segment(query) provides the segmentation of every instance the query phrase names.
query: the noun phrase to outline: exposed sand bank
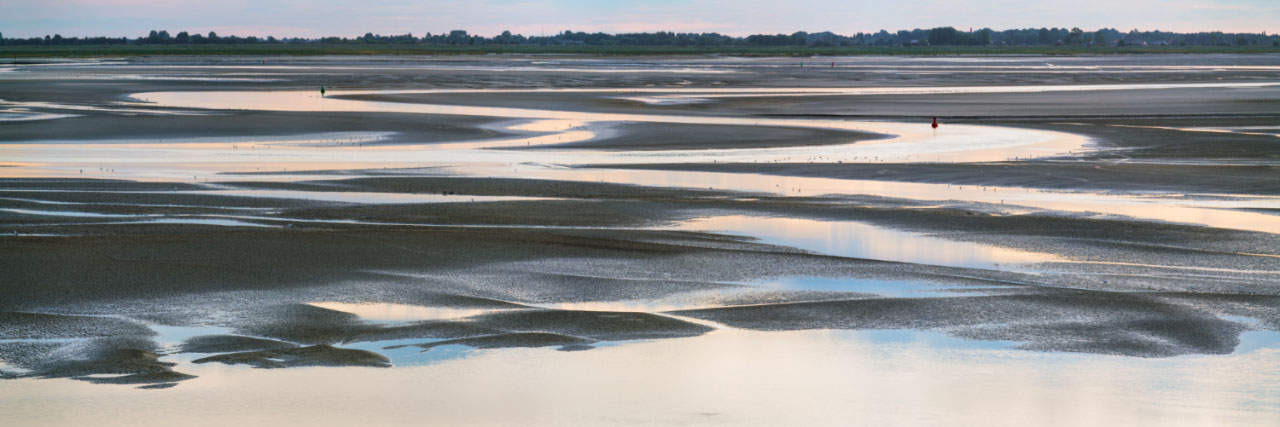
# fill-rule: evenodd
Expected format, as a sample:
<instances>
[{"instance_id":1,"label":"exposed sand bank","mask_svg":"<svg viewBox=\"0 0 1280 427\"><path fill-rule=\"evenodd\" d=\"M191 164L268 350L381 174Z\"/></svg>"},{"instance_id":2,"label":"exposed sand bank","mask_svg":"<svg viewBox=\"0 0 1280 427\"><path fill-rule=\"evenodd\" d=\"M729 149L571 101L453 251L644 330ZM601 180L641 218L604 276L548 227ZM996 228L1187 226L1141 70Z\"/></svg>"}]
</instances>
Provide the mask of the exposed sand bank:
<instances>
[{"instance_id":1,"label":"exposed sand bank","mask_svg":"<svg viewBox=\"0 0 1280 427\"><path fill-rule=\"evenodd\" d=\"M1119 66L1082 61L1070 74L1011 58L1023 70L985 62L980 70L940 58L902 64L885 58L835 71L800 70L772 60L652 59L643 67L698 66L717 73L565 71L500 72L510 65L541 67L518 58L452 58L444 61L295 59L274 69L243 58L143 60L128 64L26 70L0 79L0 97L42 113L78 116L0 123L0 278L0 376L24 384L32 378L70 378L92 383L199 389L203 376L258 381L257 367L326 376L307 367L381 367L480 366L513 354L555 368L571 360L632 361L657 347L686 360L710 347L774 355L761 347L723 347L738 339L843 355L844 342L884 349L893 345L815 336L894 333L959 341L980 361L1013 348L1021 361L1070 357L1097 364L1232 363L1275 349L1270 337L1280 329L1280 235L1265 226L1275 219L1279 146L1273 130L1275 86L1053 92L795 96L770 93L669 102L699 96L681 88L903 88L1067 84L1173 84L1252 83L1274 81L1273 58L1237 58L1265 68L1197 68L1205 58L1118 58ZM383 103L406 111L274 111L151 105L127 100L130 94L306 90L321 84L351 90L463 89L438 93L364 93L334 101ZM264 81L183 81L163 78L229 72ZM1250 421L1234 402L1205 419ZM796 365L847 366L810 354L792 359ZM849 124L858 119L899 134L878 136ZM936 140L923 117L944 116ZM791 178L831 179L823 191ZM386 378L375 369L349 368L370 379ZM1035 194L1020 203L994 192ZM1231 223L1232 213L1247 213L1253 224ZM633 67L603 62L565 67ZM911 193L896 184L928 184ZM450 115L449 106L478 108Z\"/></svg>"}]
</instances>

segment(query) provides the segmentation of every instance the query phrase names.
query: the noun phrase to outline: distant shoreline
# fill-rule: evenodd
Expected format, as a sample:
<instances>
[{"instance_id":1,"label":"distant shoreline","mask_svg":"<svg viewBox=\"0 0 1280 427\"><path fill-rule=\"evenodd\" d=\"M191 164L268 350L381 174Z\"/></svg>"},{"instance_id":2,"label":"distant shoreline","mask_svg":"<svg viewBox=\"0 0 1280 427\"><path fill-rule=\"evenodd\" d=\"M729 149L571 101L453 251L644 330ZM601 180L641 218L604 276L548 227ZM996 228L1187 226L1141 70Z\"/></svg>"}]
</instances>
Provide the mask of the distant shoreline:
<instances>
[{"instance_id":1,"label":"distant shoreline","mask_svg":"<svg viewBox=\"0 0 1280 427\"><path fill-rule=\"evenodd\" d=\"M40 46L0 46L0 64L23 58L88 57L197 56L201 55L222 56L246 55L255 56L382 55L485 55L489 54L534 55L652 56L665 55L714 55L752 57L871 56L987 56L1007 55L1040 56L1081 56L1159 54L1280 54L1280 46L1118 46L1098 47L1072 46L935 46L913 47L812 47L790 46L766 47L684 46L506 45L460 45L388 44L384 45L354 44L318 44L205 45L82 45Z\"/></svg>"}]
</instances>

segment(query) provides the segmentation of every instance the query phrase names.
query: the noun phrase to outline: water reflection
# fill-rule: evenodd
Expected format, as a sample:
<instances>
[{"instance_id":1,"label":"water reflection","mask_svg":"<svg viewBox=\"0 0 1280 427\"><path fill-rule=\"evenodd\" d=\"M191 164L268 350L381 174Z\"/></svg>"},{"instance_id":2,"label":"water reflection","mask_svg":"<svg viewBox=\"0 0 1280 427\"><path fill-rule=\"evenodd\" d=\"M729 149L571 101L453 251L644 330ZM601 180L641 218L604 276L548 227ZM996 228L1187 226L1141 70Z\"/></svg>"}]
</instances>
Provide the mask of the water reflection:
<instances>
[{"instance_id":1,"label":"water reflection","mask_svg":"<svg viewBox=\"0 0 1280 427\"><path fill-rule=\"evenodd\" d=\"M332 301L308 303L312 306L354 314L366 321L377 323L401 323L417 321L440 320L455 320L478 315L487 314L497 311L493 309L481 309L438 307L431 307L415 305L388 303L348 303ZM420 340L414 342L424 342Z\"/></svg>"},{"instance_id":2,"label":"water reflection","mask_svg":"<svg viewBox=\"0 0 1280 427\"><path fill-rule=\"evenodd\" d=\"M7 208L0 208L0 211L26 215L66 217L101 218L132 218L153 217L160 216L153 214L113 214L70 211L56 211L27 209Z\"/></svg>"},{"instance_id":3,"label":"water reflection","mask_svg":"<svg viewBox=\"0 0 1280 427\"><path fill-rule=\"evenodd\" d=\"M962 94L1035 93L1073 91L1108 91L1186 89L1254 88L1278 86L1276 82L1207 82L1179 83L1163 83L1028 85L865 87L634 87L580 88L426 89L366 90L336 90L327 93L329 97L344 96L405 94L421 95L444 94L540 93L665 94L665 98L683 98L686 93L699 97L788 96L853 95L907 95ZM151 92L135 95L134 98L173 106L170 97L156 94L184 93L188 95L211 92ZM1275 66L1248 67L1247 71L1275 71ZM946 70L954 69L955 65L946 65Z\"/></svg>"},{"instance_id":4,"label":"water reflection","mask_svg":"<svg viewBox=\"0 0 1280 427\"><path fill-rule=\"evenodd\" d=\"M955 203L974 202L987 204L999 209L999 214L1021 214L1027 209L1078 213L1096 216L1114 216L1271 233L1280 231L1280 216L1243 209L1280 209L1280 199L1248 196L1201 199L1155 195L1043 190L1027 188L860 180L751 174L646 170L613 170L607 169L547 170L524 170L520 176L593 182L604 182L698 189L713 189L768 193L786 196L861 195ZM486 169L476 168L470 170L489 176L509 176L494 168Z\"/></svg>"},{"instance_id":5,"label":"water reflection","mask_svg":"<svg viewBox=\"0 0 1280 427\"><path fill-rule=\"evenodd\" d=\"M859 131L895 135L891 140L851 145L859 150L831 153L832 147L794 147L780 151L775 149L727 150L728 154L750 157L759 161L779 161L787 157L804 158L828 157L835 159L862 157L882 160L915 158L926 161L995 161L1018 157L1034 157L1063 153L1083 147L1084 139L1073 135L1046 131L965 125L949 125L948 132L934 133L926 127L908 123L756 118L714 117L604 113L516 108L383 102L327 97L308 91L266 91L225 92L157 92L134 94L134 98L158 105L173 107L236 110L370 112L434 114L596 122L624 122L786 127ZM878 151L863 152L861 147L890 144L890 148L873 148ZM383 92L376 93L415 93L420 91Z\"/></svg>"},{"instance_id":6,"label":"water reflection","mask_svg":"<svg viewBox=\"0 0 1280 427\"><path fill-rule=\"evenodd\" d=\"M1037 190L1024 188L857 180L730 173L565 168L561 165L637 163L709 163L717 161L758 162L834 161L844 154L851 161L876 160L869 153L915 157L913 143L854 144L829 148L795 147L791 148L622 153L585 150L527 151L485 150L480 148L537 143L571 142L590 138L597 130L570 130L566 133L473 142L415 146L349 147L276 146L272 149L245 149L237 143L77 144L24 144L0 145L0 152L22 161L0 169L0 177L72 177L196 182L244 180L244 176L221 174L225 172L277 172L273 175L254 175L254 180L334 179L352 176L313 174L307 170L442 167L455 174L492 177L531 178L770 193L784 196L869 195L920 200L976 202L1004 206L1011 212L1024 208L1112 215L1262 232L1280 231L1280 217L1249 209L1280 209L1280 198L1231 197L1196 198ZM1018 131L992 131L993 144L1019 139ZM275 192L282 197L297 197L326 200L340 195L309 192L310 196L286 192ZM958 151L964 155L997 151L985 149ZM932 147L934 154L946 151L945 147ZM974 137L988 133L976 127ZM392 198L401 196L382 195L377 198ZM405 197L433 197L426 194ZM458 201L446 198L433 201Z\"/></svg>"},{"instance_id":7,"label":"water reflection","mask_svg":"<svg viewBox=\"0 0 1280 427\"><path fill-rule=\"evenodd\" d=\"M13 424L136 424L142 416L187 424L268 423L453 424L669 424L784 425L807 424L1054 424L1067 412L1080 424L1269 424L1280 414L1280 356L1275 332L1247 331L1234 355L1153 360L1013 351L1017 343L958 340L939 333L911 331L830 331L754 332L723 328L696 338L636 342L572 354L539 349L480 351L461 346L442 346L425 353L414 347L386 348L430 339L349 343L342 346L389 354L400 370L340 369L255 370L217 364L182 364L179 369L200 376L162 394L64 380L0 382L0 409ZM174 95L203 106L226 100L225 109L317 108L309 111L396 111L531 119L507 129L530 135L479 141L393 146L362 146L386 136L323 137L318 140L246 140L32 144L0 146L4 159L19 159L2 176L87 177L176 181L245 180L218 173L397 167L448 167L461 174L739 190L790 196L861 195L1002 205L996 214L1019 214L1040 209L1087 212L1273 232L1280 229L1275 216L1227 209L1275 206L1277 199L1187 199L1021 189L710 173L567 168L562 166L617 163L980 161L1052 155L1083 146L1084 139L1068 134L975 126L951 126L937 137L915 124L602 114L521 109L395 104L325 98L302 93L143 94L160 103ZM679 229L726 232L832 255L971 268L998 268L1056 260L1053 256L943 239L851 222L733 216L689 221ZM589 141L617 121L733 125L748 133L756 125L885 132L896 138L829 147L611 153L582 150L513 153L490 148ZM928 283L788 276L748 283L745 287L651 301L574 302L543 306L557 309L649 312L700 307L739 292L794 290L857 292L893 297L944 297L964 291ZM492 311L396 305L329 302L312 305L354 314L375 324L464 319ZM385 193L215 190L189 193L376 203L472 200L468 197ZM871 89L719 89L670 95L670 89L630 91L656 94L657 103L698 102L716 97L884 94ZM231 333L227 329L154 327L159 345L169 346L195 335ZM895 93L1001 92L1000 88L897 88ZM1103 88L1072 86L1018 87L1016 91L1151 89L1131 84ZM152 222L192 222L220 225L259 225L231 219L163 218ZM251 180L334 177L301 173L290 176L258 175ZM1261 87L1268 83L1166 87ZM115 108L106 111L157 112L150 109ZM405 396L414 396L416 405L403 405Z\"/></svg>"},{"instance_id":8,"label":"water reflection","mask_svg":"<svg viewBox=\"0 0 1280 427\"><path fill-rule=\"evenodd\" d=\"M1280 131L1280 127L1272 126L1246 126L1224 127L1179 127L1157 126L1124 125L1118 124L1113 124L1109 126L1118 127L1141 128L1182 131L1187 132L1221 133L1231 134L1280 137L1280 133L1275 132Z\"/></svg>"},{"instance_id":9,"label":"water reflection","mask_svg":"<svg viewBox=\"0 0 1280 427\"><path fill-rule=\"evenodd\" d=\"M443 363L457 360L477 355L487 350L478 349L462 345L442 345L433 347L428 351L413 345L442 341L441 339L407 339L405 340L393 340L347 343L340 345L340 348L370 351L388 357L397 368L401 368Z\"/></svg>"},{"instance_id":10,"label":"water reflection","mask_svg":"<svg viewBox=\"0 0 1280 427\"><path fill-rule=\"evenodd\" d=\"M1074 135L1023 129L954 125L936 135L921 125L896 123L621 114L360 101L320 96L311 92L164 92L140 94L135 96L161 105L200 108L309 111L373 111L520 118L534 120L508 129L541 134L496 140L407 146L358 147L284 147L247 153L226 143L218 147L166 143L148 147L89 144L32 144L0 147L28 163L0 171L5 176L72 176L172 180L191 175L192 181L233 179L220 172L419 167L451 167L454 172L468 175L536 178L768 192L786 195L863 194L926 200L957 200L1070 212L1084 212L1266 232L1280 231L1280 218L1263 213L1230 209L1276 208L1277 200L1175 200L1082 192L1048 192L1020 188L968 186L690 172L658 172L567 169L548 165L603 165L623 163L798 162L882 162L983 161L1050 155L1081 148L1085 139ZM896 135L890 139L835 146L643 152L603 152L584 149L512 152L482 148L585 141L596 137L604 124L612 122L670 123L797 127L870 131ZM759 89L708 89L715 92L842 91L846 89L763 88ZM999 90L988 88L857 88L861 90ZM636 89L640 92L658 92L670 89ZM261 179L290 179L287 175ZM397 93L416 93L424 91L393 91Z\"/></svg>"},{"instance_id":11,"label":"water reflection","mask_svg":"<svg viewBox=\"0 0 1280 427\"><path fill-rule=\"evenodd\" d=\"M936 283L906 280L886 280L800 276L763 280L748 284L765 289L827 291L868 293L891 298L921 298L971 295L982 292L964 287L948 286Z\"/></svg>"},{"instance_id":12,"label":"water reflection","mask_svg":"<svg viewBox=\"0 0 1280 427\"><path fill-rule=\"evenodd\" d=\"M705 231L754 237L765 243L800 248L816 253L865 259L981 269L1017 268L1017 264L1063 261L1053 255L1021 251L974 243L954 241L849 221L827 221L797 218L741 216L720 216L693 220L677 225L676 230Z\"/></svg>"},{"instance_id":13,"label":"water reflection","mask_svg":"<svg viewBox=\"0 0 1280 427\"><path fill-rule=\"evenodd\" d=\"M210 364L194 365L187 372L200 376L161 393L63 380L17 380L0 382L6 419L17 424L133 424L133 418L102 418L101 414L166 414L193 425L300 423L418 424L423 420L454 425L603 425L665 424L776 425L1042 425L1068 422L1083 425L1272 425L1280 411L1280 351L1273 346L1226 356L1188 356L1164 359L1144 359L1003 350L990 344L952 339L935 333L898 331L818 331L786 332L720 331L688 339L650 341L569 353L544 348L469 352L448 362L386 370L369 368L310 368L266 370ZM415 405L403 405L404 396L414 396ZM443 355L450 350L438 349L424 354ZM59 404L73 398L77 405Z\"/></svg>"},{"instance_id":14,"label":"water reflection","mask_svg":"<svg viewBox=\"0 0 1280 427\"><path fill-rule=\"evenodd\" d=\"M548 198L521 197L511 196L493 196L451 195L428 193L357 192L329 191L267 190L210 190L208 191L191 191L169 192L171 194L188 194L207 195L305 200L368 204L448 203L536 200L552 200Z\"/></svg>"},{"instance_id":15,"label":"water reflection","mask_svg":"<svg viewBox=\"0 0 1280 427\"><path fill-rule=\"evenodd\" d=\"M166 218L149 220L132 222L115 222L112 224L179 224L208 225L233 227L275 228L278 226L250 222L230 219L200 218L178 218Z\"/></svg>"}]
</instances>

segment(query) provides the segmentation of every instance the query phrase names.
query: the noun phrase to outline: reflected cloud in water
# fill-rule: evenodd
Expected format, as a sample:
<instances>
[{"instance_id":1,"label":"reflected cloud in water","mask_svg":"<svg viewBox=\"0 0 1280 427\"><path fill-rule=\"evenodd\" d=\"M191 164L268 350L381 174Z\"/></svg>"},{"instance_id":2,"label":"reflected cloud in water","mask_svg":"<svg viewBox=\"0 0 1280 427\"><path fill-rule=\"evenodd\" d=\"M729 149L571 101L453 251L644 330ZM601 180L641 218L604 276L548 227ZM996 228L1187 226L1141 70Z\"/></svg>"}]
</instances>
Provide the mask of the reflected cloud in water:
<instances>
[{"instance_id":1,"label":"reflected cloud in water","mask_svg":"<svg viewBox=\"0 0 1280 427\"><path fill-rule=\"evenodd\" d=\"M441 348L423 354L448 361L387 370L363 368L312 368L265 370L209 364L192 366L190 372L200 376L161 393L63 380L20 380L0 382L0 394L14 396L4 402L8 420L21 423L41 420L65 423L131 423L125 418L102 419L99 414L174 412L185 424L222 425L229 423L309 423L416 424L427 420L443 424L498 425L564 424L627 425L641 422L740 425L838 425L857 424L1042 425L1061 421L1062 413L1081 425L1151 424L1162 425L1270 425L1279 409L1274 391L1280 388L1280 353L1274 346L1226 356L1184 356L1162 360L1005 350L1006 344L964 341L929 332L885 331L829 331L761 332L727 330L687 339L646 341L568 353L545 349L474 350ZM78 404L48 411L48 403L72 397ZM404 405L404 397L413 395L416 404Z\"/></svg>"}]
</instances>

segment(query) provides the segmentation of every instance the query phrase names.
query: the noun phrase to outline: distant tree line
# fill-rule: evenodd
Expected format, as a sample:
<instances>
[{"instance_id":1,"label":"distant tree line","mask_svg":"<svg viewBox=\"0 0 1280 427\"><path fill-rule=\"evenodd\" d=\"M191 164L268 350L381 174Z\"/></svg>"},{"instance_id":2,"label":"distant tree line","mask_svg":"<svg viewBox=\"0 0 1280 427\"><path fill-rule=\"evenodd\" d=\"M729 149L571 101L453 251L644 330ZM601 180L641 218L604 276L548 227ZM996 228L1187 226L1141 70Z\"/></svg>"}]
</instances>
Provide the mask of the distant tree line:
<instances>
[{"instance_id":1,"label":"distant tree line","mask_svg":"<svg viewBox=\"0 0 1280 427\"><path fill-rule=\"evenodd\" d=\"M464 29L418 37L411 34L397 35L381 35L370 33L357 37L294 38L221 36L212 31L206 34L190 34L185 31L172 35L167 31L152 30L147 36L134 38L44 36L28 38L5 38L0 33L0 45L110 45L254 44L320 43L325 44L417 44L440 45L588 45L611 46L857 46L986 46L990 45L1023 46L1047 45L1094 46L1170 45L1179 46L1280 46L1280 37L1264 33L1232 33L1216 32L1182 33L1132 30L1124 33L1111 27L1086 32L1078 28L1033 28L996 31L989 28L965 31L950 27L933 28L841 35L830 32L779 34L760 34L736 37L713 33L683 33L667 32L607 34L566 31L547 36L526 36L505 31L498 35L490 37L468 34Z\"/></svg>"}]
</instances>

